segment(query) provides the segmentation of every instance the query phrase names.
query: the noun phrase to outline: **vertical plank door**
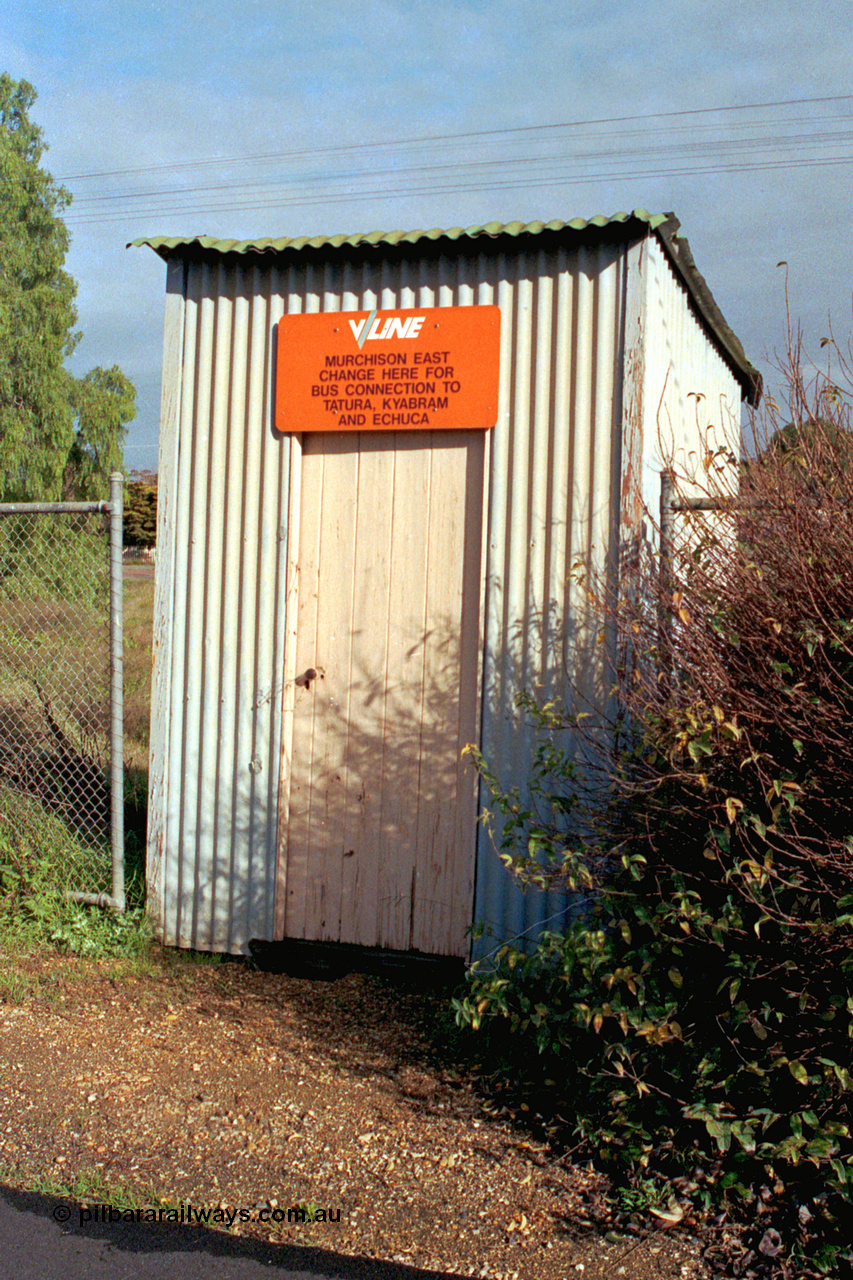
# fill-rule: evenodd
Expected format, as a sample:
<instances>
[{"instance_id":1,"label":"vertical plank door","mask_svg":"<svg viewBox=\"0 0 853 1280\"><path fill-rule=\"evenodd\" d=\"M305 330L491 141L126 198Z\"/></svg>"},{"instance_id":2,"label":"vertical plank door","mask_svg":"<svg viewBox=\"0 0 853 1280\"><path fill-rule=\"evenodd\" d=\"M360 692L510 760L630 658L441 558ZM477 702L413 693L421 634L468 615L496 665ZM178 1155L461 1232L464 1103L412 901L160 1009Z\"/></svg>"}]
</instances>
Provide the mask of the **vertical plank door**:
<instances>
[{"instance_id":1,"label":"vertical plank door","mask_svg":"<svg viewBox=\"0 0 853 1280\"><path fill-rule=\"evenodd\" d=\"M299 492L294 685L285 704L287 778L283 778L279 865L282 936L465 956L472 906L476 800L474 770L459 758L465 743L477 741L484 458L483 431L421 431L304 435Z\"/></svg>"}]
</instances>

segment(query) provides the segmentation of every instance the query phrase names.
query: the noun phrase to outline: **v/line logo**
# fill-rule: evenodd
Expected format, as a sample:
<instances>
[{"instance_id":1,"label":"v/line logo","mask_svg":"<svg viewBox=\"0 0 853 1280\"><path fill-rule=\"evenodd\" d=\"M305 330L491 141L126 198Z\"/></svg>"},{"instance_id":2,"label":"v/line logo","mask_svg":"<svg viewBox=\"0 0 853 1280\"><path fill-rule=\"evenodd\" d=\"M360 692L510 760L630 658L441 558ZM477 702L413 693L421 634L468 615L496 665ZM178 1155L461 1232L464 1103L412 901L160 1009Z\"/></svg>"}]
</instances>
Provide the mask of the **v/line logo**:
<instances>
[{"instance_id":1,"label":"v/line logo","mask_svg":"<svg viewBox=\"0 0 853 1280\"><path fill-rule=\"evenodd\" d=\"M404 319L394 316L384 318L377 316L377 311L375 307L367 318L357 321L349 320L349 324L358 346L361 350L366 340L388 340L394 338L417 338L426 316L410 316Z\"/></svg>"}]
</instances>

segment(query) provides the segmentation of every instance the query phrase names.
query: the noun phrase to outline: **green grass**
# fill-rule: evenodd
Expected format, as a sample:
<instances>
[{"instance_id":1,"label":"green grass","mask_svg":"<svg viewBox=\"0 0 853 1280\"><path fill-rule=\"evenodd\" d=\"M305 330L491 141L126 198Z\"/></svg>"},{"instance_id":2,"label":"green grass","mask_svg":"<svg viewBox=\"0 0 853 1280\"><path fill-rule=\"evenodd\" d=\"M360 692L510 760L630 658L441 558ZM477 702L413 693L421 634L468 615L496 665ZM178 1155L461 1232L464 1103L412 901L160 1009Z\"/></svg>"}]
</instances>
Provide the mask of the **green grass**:
<instances>
[{"instance_id":1,"label":"green grass","mask_svg":"<svg viewBox=\"0 0 853 1280\"><path fill-rule=\"evenodd\" d=\"M218 964L219 956L183 950L163 950L157 946L144 911L144 867L146 834L154 585L152 578L130 578L124 581L125 877L129 910L123 915L68 900L64 891L109 892L111 888L111 858L107 842L92 847L37 798L0 783L0 1001L19 1003L36 993L45 997L50 968L39 961L64 954L95 962L103 976L151 975L164 963L177 970L192 964Z\"/></svg>"},{"instance_id":2,"label":"green grass","mask_svg":"<svg viewBox=\"0 0 853 1280\"><path fill-rule=\"evenodd\" d=\"M0 811L2 818L0 829L0 901L15 902L54 883L64 890L91 892L109 892L111 883L110 853L106 839L94 844L64 821L62 815L41 802L39 797L0 783Z\"/></svg>"},{"instance_id":3,"label":"green grass","mask_svg":"<svg viewBox=\"0 0 853 1280\"><path fill-rule=\"evenodd\" d=\"M124 915L70 901L65 891L111 892L111 855L107 838L93 844L34 794L0 783L0 946L7 959L46 949L88 958L141 960L152 947L152 933L143 912L152 646L153 580L132 578L125 581L124 709L125 737L125 873L129 911ZM68 667L80 656L74 655L75 631L57 625L50 628L51 661L57 668ZM27 979L8 967L0 986L0 999L13 1000L24 998L29 990ZM67 615L57 607L50 616L57 623ZM57 646L66 650L65 661Z\"/></svg>"},{"instance_id":4,"label":"green grass","mask_svg":"<svg viewBox=\"0 0 853 1280\"><path fill-rule=\"evenodd\" d=\"M108 1180L96 1171L69 1172L63 1176L48 1174L23 1180L12 1170L0 1170L0 1177L5 1184L48 1196L70 1200L80 1205L105 1204L120 1211L154 1208L179 1208L179 1203L165 1199L150 1186L140 1189L131 1187L124 1183Z\"/></svg>"},{"instance_id":5,"label":"green grass","mask_svg":"<svg viewBox=\"0 0 853 1280\"><path fill-rule=\"evenodd\" d=\"M16 1005L21 1005L37 991L41 984L35 975L27 974L18 968L14 967L8 967L4 964L0 972L0 1003Z\"/></svg>"}]
</instances>

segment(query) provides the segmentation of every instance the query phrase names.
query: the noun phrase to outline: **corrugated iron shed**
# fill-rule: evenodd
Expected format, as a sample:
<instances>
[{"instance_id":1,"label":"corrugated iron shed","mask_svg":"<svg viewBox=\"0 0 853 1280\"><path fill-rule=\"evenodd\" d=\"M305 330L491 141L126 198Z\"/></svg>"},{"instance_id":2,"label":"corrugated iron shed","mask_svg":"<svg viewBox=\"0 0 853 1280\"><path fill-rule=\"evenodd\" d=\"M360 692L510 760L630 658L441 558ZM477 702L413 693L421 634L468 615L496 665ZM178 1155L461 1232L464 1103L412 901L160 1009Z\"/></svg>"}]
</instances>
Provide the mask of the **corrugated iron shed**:
<instances>
[{"instance_id":1,"label":"corrugated iron shed","mask_svg":"<svg viewBox=\"0 0 853 1280\"><path fill-rule=\"evenodd\" d=\"M183 237L158 236L135 239L131 247L150 247L166 260L172 256L193 259L207 256L305 253L312 250L320 251L374 248L381 250L414 248L421 254L429 244L446 253L445 240L465 251L465 240L540 237L553 233L563 240L572 232L589 242L597 232L627 238L641 229L655 232L675 269L686 286L700 315L738 373L748 402L755 406L760 398L762 383L761 375L748 359L738 338L726 321L696 264L686 237L679 235L680 222L674 213L652 214L638 208L629 213L621 212L584 219L500 223L496 222L460 228L358 233L349 235L266 238L238 241L207 236Z\"/></svg>"},{"instance_id":2,"label":"corrugated iron shed","mask_svg":"<svg viewBox=\"0 0 853 1280\"><path fill-rule=\"evenodd\" d=\"M561 698L573 682L601 701L606 695L585 594L572 577L577 563L614 572L649 531L644 522L655 506L662 449L694 467L710 443L739 450L741 399L756 403L762 381L717 307L674 217L637 211L610 217L366 235L247 241L161 237L136 241L155 250L168 264L161 447L149 849L149 898L157 930L165 942L211 950L244 951L250 938L275 939L286 928L285 880L294 671L288 667L296 616L293 594L299 558L300 485L324 474L298 435L273 429L274 330L286 314L498 305L501 316L499 410L471 475L481 476L483 522L477 698L481 746L501 782L522 784L534 745L514 706L521 689ZM483 831L471 830L471 852L476 842L476 894L466 870L457 883L467 918L483 921L501 938L535 931L562 911L564 903L515 891ZM323 938L389 945L380 920L402 907L403 889L374 867L369 894L390 899L346 937L342 919L360 882L345 861L331 908L320 883L297 925ZM417 458L429 472L432 445L401 431L384 442L393 453L404 447L408 492L418 493ZM432 947L412 923L418 948L460 954L464 944L441 935ZM337 589L354 596L358 556L338 569ZM330 470L328 482L343 503L349 500L345 472ZM349 760L362 799L371 768ZM379 734L385 740L397 730L387 716ZM376 730L376 697L371 693L371 731ZM412 903L420 891L413 871Z\"/></svg>"}]
</instances>

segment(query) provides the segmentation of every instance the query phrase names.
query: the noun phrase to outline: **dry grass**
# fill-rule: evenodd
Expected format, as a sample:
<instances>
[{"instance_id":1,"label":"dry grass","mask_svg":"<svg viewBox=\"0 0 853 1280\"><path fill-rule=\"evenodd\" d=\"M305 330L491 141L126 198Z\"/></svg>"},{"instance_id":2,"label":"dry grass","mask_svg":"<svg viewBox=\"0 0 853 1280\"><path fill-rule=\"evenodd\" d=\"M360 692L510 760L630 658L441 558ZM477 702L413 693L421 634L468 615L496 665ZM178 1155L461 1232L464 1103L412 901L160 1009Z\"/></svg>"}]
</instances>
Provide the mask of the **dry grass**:
<instances>
[{"instance_id":1,"label":"dry grass","mask_svg":"<svg viewBox=\"0 0 853 1280\"><path fill-rule=\"evenodd\" d=\"M147 770L150 735L150 713L154 585L152 572L148 577L126 576L124 584L124 707L125 763L129 770Z\"/></svg>"}]
</instances>

